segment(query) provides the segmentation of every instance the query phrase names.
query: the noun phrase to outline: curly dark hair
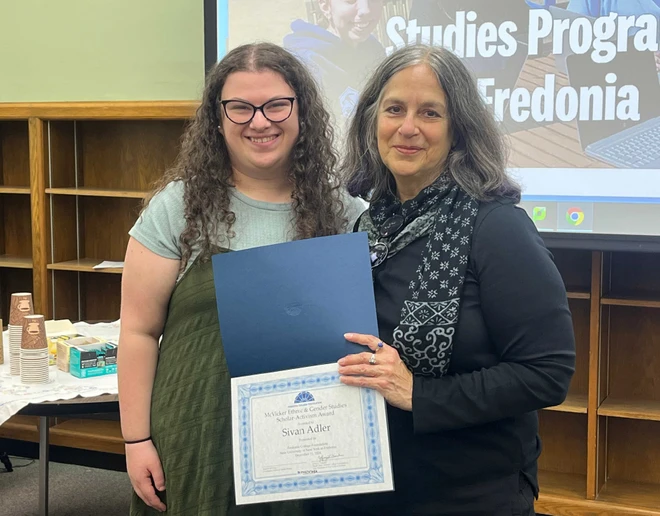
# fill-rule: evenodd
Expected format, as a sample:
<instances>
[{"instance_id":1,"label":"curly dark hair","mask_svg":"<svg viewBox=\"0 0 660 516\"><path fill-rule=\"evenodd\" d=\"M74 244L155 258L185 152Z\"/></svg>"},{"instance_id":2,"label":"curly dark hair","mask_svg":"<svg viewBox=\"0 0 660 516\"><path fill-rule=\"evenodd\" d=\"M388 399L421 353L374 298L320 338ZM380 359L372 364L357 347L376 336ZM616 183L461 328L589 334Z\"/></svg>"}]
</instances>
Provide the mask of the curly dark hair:
<instances>
[{"instance_id":1,"label":"curly dark hair","mask_svg":"<svg viewBox=\"0 0 660 516\"><path fill-rule=\"evenodd\" d=\"M179 239L182 251L181 271L191 258L193 246L199 242L201 258L205 260L210 257L213 239L223 230L230 239L234 235L231 229L236 217L230 209L229 188L234 186L230 157L225 141L218 129L221 122L220 97L224 85L229 75L235 72L269 70L279 74L294 91L298 101L299 135L292 149L289 179L293 185L292 206L295 216L295 240L336 234L343 231L347 223L340 192L341 181L336 171L337 156L333 148L333 130L318 87L310 73L296 57L281 47L268 43L255 43L236 47L209 71L201 104L184 133L180 152L174 165L158 181L144 202L144 208L156 194L173 181L182 180L185 186L184 199L186 226Z\"/></svg>"}]
</instances>

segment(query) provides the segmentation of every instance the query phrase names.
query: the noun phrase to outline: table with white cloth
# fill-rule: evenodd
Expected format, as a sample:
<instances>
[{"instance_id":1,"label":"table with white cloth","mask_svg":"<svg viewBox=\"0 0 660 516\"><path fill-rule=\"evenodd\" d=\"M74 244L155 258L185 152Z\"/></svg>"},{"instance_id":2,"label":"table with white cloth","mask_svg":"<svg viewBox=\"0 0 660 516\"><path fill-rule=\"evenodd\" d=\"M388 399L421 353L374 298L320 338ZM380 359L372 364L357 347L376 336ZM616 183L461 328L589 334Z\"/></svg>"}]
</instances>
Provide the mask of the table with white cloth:
<instances>
[{"instance_id":1,"label":"table with white cloth","mask_svg":"<svg viewBox=\"0 0 660 516\"><path fill-rule=\"evenodd\" d=\"M48 462L50 417L110 411L117 411L118 395L117 375L113 374L91 378L79 379L66 372L58 370L56 365L49 366L49 382L45 384L23 384L19 376L11 376L9 362L9 341L8 332L4 332L3 337L5 364L0 365L0 426L16 414L34 415L39 417L39 457L40 463L39 492L39 515L48 515ZM119 334L119 320L111 323L101 323L91 324L83 322L73 324L79 335L117 341Z\"/></svg>"}]
</instances>

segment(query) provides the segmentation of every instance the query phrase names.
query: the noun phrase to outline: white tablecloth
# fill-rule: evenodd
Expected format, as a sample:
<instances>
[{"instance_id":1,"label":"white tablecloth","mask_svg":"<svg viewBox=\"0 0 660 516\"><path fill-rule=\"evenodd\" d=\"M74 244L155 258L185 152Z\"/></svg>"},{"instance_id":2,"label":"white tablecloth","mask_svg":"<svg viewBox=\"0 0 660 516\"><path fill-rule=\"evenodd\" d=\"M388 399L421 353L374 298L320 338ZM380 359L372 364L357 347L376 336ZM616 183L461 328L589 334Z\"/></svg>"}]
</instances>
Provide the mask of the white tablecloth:
<instances>
[{"instance_id":1,"label":"white tablecloth","mask_svg":"<svg viewBox=\"0 0 660 516\"><path fill-rule=\"evenodd\" d=\"M98 396L104 394L118 394L117 374L112 374L94 378L80 379L61 371L54 365L49 367L50 379L49 384L33 385L22 384L19 376L11 376L9 362L9 341L8 332L4 332L3 339L5 364L0 365L0 425L30 403L34 403L75 398L79 396L86 397ZM75 328L81 335L98 337L117 340L119 335L119 321L111 323L88 324L84 323L74 323Z\"/></svg>"}]
</instances>

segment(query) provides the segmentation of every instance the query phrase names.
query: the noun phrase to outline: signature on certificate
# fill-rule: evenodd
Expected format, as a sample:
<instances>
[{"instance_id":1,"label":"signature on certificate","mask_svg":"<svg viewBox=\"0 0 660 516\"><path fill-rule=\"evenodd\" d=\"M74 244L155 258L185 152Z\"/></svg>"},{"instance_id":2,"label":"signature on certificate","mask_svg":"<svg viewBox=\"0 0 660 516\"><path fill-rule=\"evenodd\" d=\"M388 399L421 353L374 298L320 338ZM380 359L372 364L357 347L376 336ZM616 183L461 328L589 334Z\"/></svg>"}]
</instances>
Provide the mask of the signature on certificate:
<instances>
[{"instance_id":1,"label":"signature on certificate","mask_svg":"<svg viewBox=\"0 0 660 516\"><path fill-rule=\"evenodd\" d=\"M326 462L329 460L343 457L343 454L340 454L336 453L338 454L324 455L319 455L317 459L321 462Z\"/></svg>"}]
</instances>

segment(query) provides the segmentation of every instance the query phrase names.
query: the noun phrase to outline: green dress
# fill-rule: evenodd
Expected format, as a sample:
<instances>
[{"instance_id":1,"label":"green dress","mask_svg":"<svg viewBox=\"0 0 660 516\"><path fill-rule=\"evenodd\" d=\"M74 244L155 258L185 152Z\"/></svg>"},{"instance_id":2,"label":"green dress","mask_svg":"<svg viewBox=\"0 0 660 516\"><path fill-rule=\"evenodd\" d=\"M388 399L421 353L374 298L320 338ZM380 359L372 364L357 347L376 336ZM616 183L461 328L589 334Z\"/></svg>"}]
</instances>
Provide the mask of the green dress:
<instances>
[{"instance_id":1,"label":"green dress","mask_svg":"<svg viewBox=\"0 0 660 516\"><path fill-rule=\"evenodd\" d=\"M165 514L187 516L205 515L230 516L299 516L310 510L309 505L304 509L301 502L284 502L236 506L233 483L230 380L220 335L211 262L196 260L179 281L172 295L165 324L153 389L151 411L151 431L154 444L159 453L165 476L166 490L160 497L168 508ZM148 506L133 492L130 516L162 514Z\"/></svg>"}]
</instances>

